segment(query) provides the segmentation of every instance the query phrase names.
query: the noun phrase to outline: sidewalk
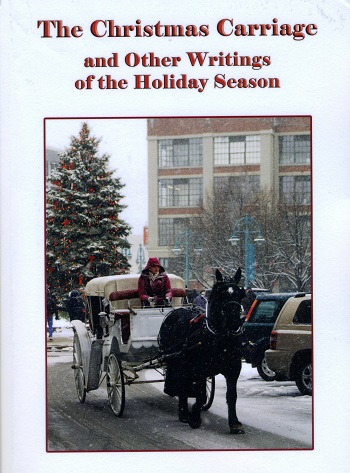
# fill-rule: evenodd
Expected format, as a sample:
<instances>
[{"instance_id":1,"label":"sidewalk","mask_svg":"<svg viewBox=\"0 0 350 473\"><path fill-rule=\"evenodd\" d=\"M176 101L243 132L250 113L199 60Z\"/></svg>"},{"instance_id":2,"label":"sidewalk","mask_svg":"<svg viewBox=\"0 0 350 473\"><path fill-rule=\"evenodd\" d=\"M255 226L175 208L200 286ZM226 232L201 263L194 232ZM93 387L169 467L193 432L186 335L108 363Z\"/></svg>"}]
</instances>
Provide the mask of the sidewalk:
<instances>
[{"instance_id":1,"label":"sidewalk","mask_svg":"<svg viewBox=\"0 0 350 473\"><path fill-rule=\"evenodd\" d=\"M49 350L53 348L59 349L68 348L73 346L73 328L70 322L63 319L55 320L54 318L53 325L53 340L51 341L47 338L47 349Z\"/></svg>"}]
</instances>

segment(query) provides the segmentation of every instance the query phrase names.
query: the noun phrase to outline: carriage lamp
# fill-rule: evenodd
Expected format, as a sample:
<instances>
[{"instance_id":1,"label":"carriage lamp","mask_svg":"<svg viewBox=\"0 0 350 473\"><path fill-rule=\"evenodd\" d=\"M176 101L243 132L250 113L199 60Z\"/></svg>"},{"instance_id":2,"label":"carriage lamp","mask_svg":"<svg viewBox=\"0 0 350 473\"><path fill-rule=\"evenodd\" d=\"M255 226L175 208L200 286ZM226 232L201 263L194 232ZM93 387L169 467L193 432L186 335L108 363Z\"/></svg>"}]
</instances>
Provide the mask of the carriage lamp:
<instances>
[{"instance_id":1,"label":"carriage lamp","mask_svg":"<svg viewBox=\"0 0 350 473\"><path fill-rule=\"evenodd\" d=\"M265 239L262 234L260 224L255 218L251 217L247 214L246 216L236 221L233 233L229 240L234 247L240 240L237 234L242 232L245 236L245 287L248 287L250 281L254 280L254 272L255 258L254 243L259 244L264 243ZM253 234L257 234L256 238L253 239L253 243L250 243L250 236Z\"/></svg>"},{"instance_id":2,"label":"carriage lamp","mask_svg":"<svg viewBox=\"0 0 350 473\"><path fill-rule=\"evenodd\" d=\"M99 315L99 318L100 324L102 328L106 328L107 327L107 323L108 319L107 318L107 314L105 312L101 312L97 315Z\"/></svg>"},{"instance_id":3,"label":"carriage lamp","mask_svg":"<svg viewBox=\"0 0 350 473\"><path fill-rule=\"evenodd\" d=\"M111 327L114 325L115 321L115 315L113 311L110 311L108 323L108 326Z\"/></svg>"}]
</instances>

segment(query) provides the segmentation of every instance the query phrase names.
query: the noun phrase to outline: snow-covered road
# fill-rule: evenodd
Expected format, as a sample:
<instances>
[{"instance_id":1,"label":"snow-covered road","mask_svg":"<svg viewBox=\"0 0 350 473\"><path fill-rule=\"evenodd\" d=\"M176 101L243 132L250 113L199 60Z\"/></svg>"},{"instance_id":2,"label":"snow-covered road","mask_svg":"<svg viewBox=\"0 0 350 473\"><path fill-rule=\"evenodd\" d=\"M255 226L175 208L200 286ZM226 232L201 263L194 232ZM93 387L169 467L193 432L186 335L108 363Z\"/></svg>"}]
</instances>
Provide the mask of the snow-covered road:
<instances>
[{"instance_id":1,"label":"snow-covered road","mask_svg":"<svg viewBox=\"0 0 350 473\"><path fill-rule=\"evenodd\" d=\"M313 401L311 396L304 396L300 394L294 382L267 382L261 379L257 372L256 368L252 368L249 364L243 363L240 377L238 383L238 390L237 413L240 420L245 426L278 435L280 437L297 441L312 448ZM226 384L223 376L219 374L216 378L216 385L214 401L211 407L210 412L224 418L228 417L225 398L226 392ZM72 337L73 333L69 322L55 321L57 337L68 339ZM49 364L64 362L71 357L70 349L66 348L58 353L52 352L48 359ZM153 370L143 370L142 375L147 379L155 379L160 376ZM153 386L161 392L163 389L163 383L154 383ZM205 425L206 417L204 412L203 417L203 425ZM283 448L283 445L276 445L276 448ZM53 344L55 342L55 334Z\"/></svg>"},{"instance_id":2,"label":"snow-covered road","mask_svg":"<svg viewBox=\"0 0 350 473\"><path fill-rule=\"evenodd\" d=\"M243 363L238 385L237 415L244 425L270 432L291 439L300 441L307 445L312 446L312 396L301 396L294 382L267 382L261 379L257 372L256 368L252 368L249 364ZM226 393L226 387L225 378L219 374L216 378L215 398L210 412L226 418L227 410L225 397ZM154 373L146 371L144 376L148 379L154 379ZM154 384L160 390L164 389L162 384ZM205 422L205 413L202 420ZM281 445L275 448L283 448Z\"/></svg>"}]
</instances>

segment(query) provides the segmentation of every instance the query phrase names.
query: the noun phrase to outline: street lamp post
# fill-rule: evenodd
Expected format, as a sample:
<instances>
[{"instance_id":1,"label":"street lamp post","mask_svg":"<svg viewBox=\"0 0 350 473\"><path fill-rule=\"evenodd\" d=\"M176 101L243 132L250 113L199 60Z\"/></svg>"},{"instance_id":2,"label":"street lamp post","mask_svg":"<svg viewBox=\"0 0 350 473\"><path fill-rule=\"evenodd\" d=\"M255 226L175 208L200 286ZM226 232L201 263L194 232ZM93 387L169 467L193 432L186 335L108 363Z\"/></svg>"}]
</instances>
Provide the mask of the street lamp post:
<instances>
[{"instance_id":1,"label":"street lamp post","mask_svg":"<svg viewBox=\"0 0 350 473\"><path fill-rule=\"evenodd\" d=\"M139 247L137 253L136 264L140 265L139 266L139 273L141 273L142 272L143 266L145 263L145 255L144 250L141 243L140 242Z\"/></svg>"},{"instance_id":2,"label":"street lamp post","mask_svg":"<svg viewBox=\"0 0 350 473\"><path fill-rule=\"evenodd\" d=\"M189 288L189 267L190 269L189 254L190 244L193 239L193 235L187 227L185 231L181 232L176 236L174 248L170 251L177 256L183 251L180 246L184 246L185 250L185 280L186 288ZM196 255L200 255L202 251L200 247L199 242L194 242L194 250Z\"/></svg>"},{"instance_id":3,"label":"street lamp post","mask_svg":"<svg viewBox=\"0 0 350 473\"><path fill-rule=\"evenodd\" d=\"M132 255L129 247L122 247L120 251L123 255L123 256L129 260L132 258ZM129 243L127 239L125 239L125 242L128 246L129 244Z\"/></svg>"},{"instance_id":4,"label":"street lamp post","mask_svg":"<svg viewBox=\"0 0 350 473\"><path fill-rule=\"evenodd\" d=\"M245 233L245 287L248 287L250 281L254 279L255 248L254 243L250 243L250 234L257 234L257 237L253 239L255 243L261 243L265 242L261 229L259 222L255 218L251 217L247 214L246 216L236 221L232 235L229 239L232 245L236 245L240 239L237 235L239 233Z\"/></svg>"}]
</instances>

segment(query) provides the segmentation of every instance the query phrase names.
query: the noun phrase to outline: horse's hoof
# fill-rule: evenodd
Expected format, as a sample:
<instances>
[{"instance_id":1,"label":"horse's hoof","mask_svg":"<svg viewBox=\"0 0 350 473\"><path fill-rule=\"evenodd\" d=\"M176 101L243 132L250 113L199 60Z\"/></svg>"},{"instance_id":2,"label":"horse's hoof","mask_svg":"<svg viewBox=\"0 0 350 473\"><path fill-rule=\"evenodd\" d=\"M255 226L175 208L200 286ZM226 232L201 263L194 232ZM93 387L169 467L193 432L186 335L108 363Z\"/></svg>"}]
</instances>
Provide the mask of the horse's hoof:
<instances>
[{"instance_id":1,"label":"horse's hoof","mask_svg":"<svg viewBox=\"0 0 350 473\"><path fill-rule=\"evenodd\" d=\"M185 423L189 423L190 412L187 410L179 409L178 416L180 422Z\"/></svg>"},{"instance_id":2,"label":"horse's hoof","mask_svg":"<svg viewBox=\"0 0 350 473\"><path fill-rule=\"evenodd\" d=\"M235 435L239 434L243 434L245 433L242 425L240 422L238 422L234 424L229 426L230 430L230 434L235 434Z\"/></svg>"},{"instance_id":3,"label":"horse's hoof","mask_svg":"<svg viewBox=\"0 0 350 473\"><path fill-rule=\"evenodd\" d=\"M189 418L188 422L191 428L196 429L200 427L201 425L201 421L200 410L193 408L192 407L192 411L189 417Z\"/></svg>"},{"instance_id":4,"label":"horse's hoof","mask_svg":"<svg viewBox=\"0 0 350 473\"><path fill-rule=\"evenodd\" d=\"M200 428L201 424L201 420L200 416L199 419L194 419L191 415L188 421L188 422L191 428L194 429Z\"/></svg>"}]
</instances>

